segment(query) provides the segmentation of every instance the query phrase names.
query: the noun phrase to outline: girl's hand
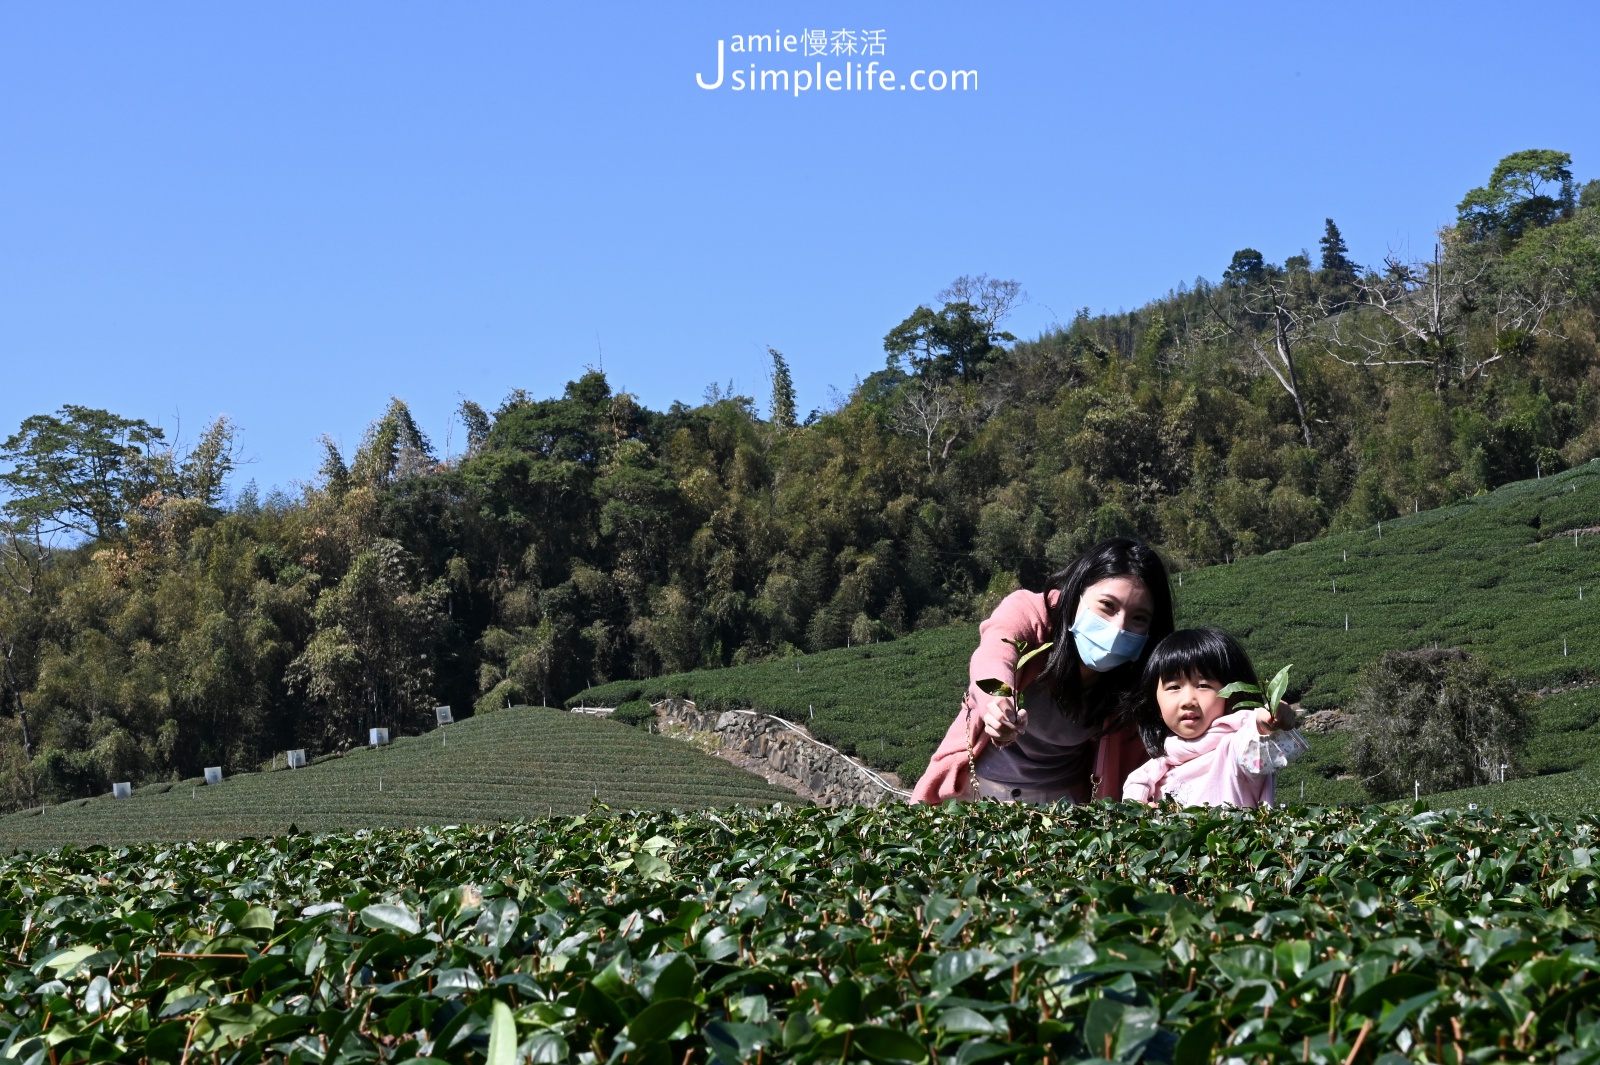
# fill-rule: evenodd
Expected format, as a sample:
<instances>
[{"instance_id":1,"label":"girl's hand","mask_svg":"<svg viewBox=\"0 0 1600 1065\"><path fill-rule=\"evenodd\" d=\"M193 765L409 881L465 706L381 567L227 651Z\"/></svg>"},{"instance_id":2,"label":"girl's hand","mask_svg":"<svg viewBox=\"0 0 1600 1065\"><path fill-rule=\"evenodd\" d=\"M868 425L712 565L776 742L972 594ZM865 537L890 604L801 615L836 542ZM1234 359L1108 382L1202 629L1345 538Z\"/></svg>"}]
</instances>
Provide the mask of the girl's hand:
<instances>
[{"instance_id":1,"label":"girl's hand","mask_svg":"<svg viewBox=\"0 0 1600 1065\"><path fill-rule=\"evenodd\" d=\"M997 746L1005 746L1015 741L1018 736L1026 731L1027 719L1027 712L1025 708L1019 710L1015 705L1014 699L1007 697L996 697L989 700L983 710L982 718L985 731Z\"/></svg>"},{"instance_id":2,"label":"girl's hand","mask_svg":"<svg viewBox=\"0 0 1600 1065\"><path fill-rule=\"evenodd\" d=\"M1287 704L1279 702L1276 714L1270 712L1264 707L1256 709L1256 722L1259 734L1266 735L1278 731L1297 727L1297 715Z\"/></svg>"}]
</instances>

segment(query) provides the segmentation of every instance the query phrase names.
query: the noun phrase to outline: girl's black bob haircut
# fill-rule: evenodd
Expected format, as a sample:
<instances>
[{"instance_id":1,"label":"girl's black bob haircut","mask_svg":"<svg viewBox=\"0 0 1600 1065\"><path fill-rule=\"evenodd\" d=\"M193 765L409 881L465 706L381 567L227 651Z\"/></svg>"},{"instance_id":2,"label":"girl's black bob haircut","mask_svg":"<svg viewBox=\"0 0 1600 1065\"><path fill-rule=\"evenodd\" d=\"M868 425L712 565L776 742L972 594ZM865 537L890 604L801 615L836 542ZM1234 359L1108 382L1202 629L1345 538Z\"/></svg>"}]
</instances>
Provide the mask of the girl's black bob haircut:
<instances>
[{"instance_id":1,"label":"girl's black bob haircut","mask_svg":"<svg viewBox=\"0 0 1600 1065\"><path fill-rule=\"evenodd\" d=\"M1162 753L1165 739L1172 734L1162 719L1156 692L1162 682L1191 676L1209 679L1224 685L1243 681L1260 687L1259 678L1246 652L1231 636L1215 628L1195 628L1175 631L1157 644L1145 662L1139 685L1128 697L1128 716L1136 726L1150 756L1155 757Z\"/></svg>"}]
</instances>

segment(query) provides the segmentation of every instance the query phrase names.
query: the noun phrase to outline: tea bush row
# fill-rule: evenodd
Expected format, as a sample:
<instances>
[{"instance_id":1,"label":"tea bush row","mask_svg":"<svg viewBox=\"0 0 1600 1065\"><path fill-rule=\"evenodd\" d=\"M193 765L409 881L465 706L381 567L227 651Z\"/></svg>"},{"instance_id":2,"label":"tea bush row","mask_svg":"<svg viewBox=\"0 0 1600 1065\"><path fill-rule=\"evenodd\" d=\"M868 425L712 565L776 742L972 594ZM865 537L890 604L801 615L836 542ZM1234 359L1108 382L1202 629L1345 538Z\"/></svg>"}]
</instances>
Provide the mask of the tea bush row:
<instances>
[{"instance_id":1,"label":"tea bush row","mask_svg":"<svg viewBox=\"0 0 1600 1065\"><path fill-rule=\"evenodd\" d=\"M101 797L0 817L0 846L44 846L72 842L211 838L280 833L292 826L327 831L434 823L493 823L541 814L582 812L595 797L619 807L658 809L690 805L762 804L795 799L792 793L684 744L602 719L550 709L514 708L483 715L375 750L360 748L302 769L232 776L213 787L197 781L146 786L125 801Z\"/></svg>"},{"instance_id":2,"label":"tea bush row","mask_svg":"<svg viewBox=\"0 0 1600 1065\"><path fill-rule=\"evenodd\" d=\"M1589 820L1357 810L1145 811L1106 804L1055 810L984 805L593 816L493 828L432 829L18 856L0 862L0 953L9 965L0 997L0 1057L31 1065L108 1061L333 1062L869 1062L1268 1061L1272 1062L1553 1061L1568 1065L1600 1059L1600 957L1596 953L1596 825Z\"/></svg>"}]
</instances>

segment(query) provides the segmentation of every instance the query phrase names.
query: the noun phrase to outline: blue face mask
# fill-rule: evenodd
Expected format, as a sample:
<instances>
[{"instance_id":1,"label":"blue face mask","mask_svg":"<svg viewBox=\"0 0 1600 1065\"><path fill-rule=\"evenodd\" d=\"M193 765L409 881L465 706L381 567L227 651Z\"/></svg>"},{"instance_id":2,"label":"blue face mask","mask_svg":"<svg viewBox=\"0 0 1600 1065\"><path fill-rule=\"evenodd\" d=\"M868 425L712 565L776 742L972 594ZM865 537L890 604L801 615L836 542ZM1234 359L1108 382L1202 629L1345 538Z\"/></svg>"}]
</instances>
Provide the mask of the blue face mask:
<instances>
[{"instance_id":1,"label":"blue face mask","mask_svg":"<svg viewBox=\"0 0 1600 1065\"><path fill-rule=\"evenodd\" d=\"M1147 642L1148 636L1121 630L1092 610L1085 610L1079 615L1072 628L1079 657L1083 664L1098 672L1106 672L1137 659Z\"/></svg>"}]
</instances>

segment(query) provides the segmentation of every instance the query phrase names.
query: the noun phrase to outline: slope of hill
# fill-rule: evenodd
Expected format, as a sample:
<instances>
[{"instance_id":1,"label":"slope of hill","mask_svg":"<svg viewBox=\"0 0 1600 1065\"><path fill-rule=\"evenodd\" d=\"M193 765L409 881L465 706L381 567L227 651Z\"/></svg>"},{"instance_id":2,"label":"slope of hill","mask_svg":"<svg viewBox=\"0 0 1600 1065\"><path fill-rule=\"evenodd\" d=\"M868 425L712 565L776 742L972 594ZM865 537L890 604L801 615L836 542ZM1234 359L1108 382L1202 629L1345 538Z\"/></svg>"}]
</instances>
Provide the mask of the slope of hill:
<instances>
[{"instance_id":1,"label":"slope of hill","mask_svg":"<svg viewBox=\"0 0 1600 1065\"><path fill-rule=\"evenodd\" d=\"M1218 624L1241 638L1264 673L1293 662L1296 695L1311 709L1338 705L1364 665L1386 649L1411 649L1434 644L1465 648L1530 688L1593 680L1600 666L1600 506L1599 461L1554 476L1513 484L1475 500L1225 565L1184 573L1177 591L1179 625ZM630 698L685 694L711 707L753 706L809 725L817 737L909 780L919 775L957 707L976 626L966 625L916 634L891 642L757 664L597 686L572 699L571 704L612 705ZM1329 781L1308 786L1307 799L1358 798L1358 790ZM1339 740L1314 740L1314 752L1324 770L1337 770Z\"/></svg>"},{"instance_id":2,"label":"slope of hill","mask_svg":"<svg viewBox=\"0 0 1600 1065\"><path fill-rule=\"evenodd\" d=\"M360 748L297 770L237 775L211 787L197 781L146 786L124 801L101 796L0 818L0 847L42 847L73 843L220 838L281 833L293 825L312 832L447 823L487 823L585 811L594 798L615 808L656 809L795 801L795 795L686 744L599 718L542 708L512 707L373 750Z\"/></svg>"}]
</instances>

